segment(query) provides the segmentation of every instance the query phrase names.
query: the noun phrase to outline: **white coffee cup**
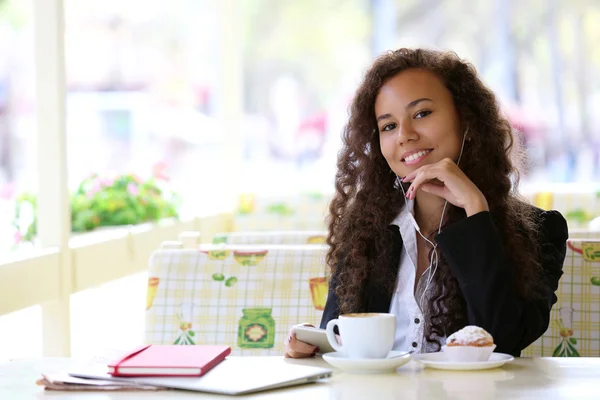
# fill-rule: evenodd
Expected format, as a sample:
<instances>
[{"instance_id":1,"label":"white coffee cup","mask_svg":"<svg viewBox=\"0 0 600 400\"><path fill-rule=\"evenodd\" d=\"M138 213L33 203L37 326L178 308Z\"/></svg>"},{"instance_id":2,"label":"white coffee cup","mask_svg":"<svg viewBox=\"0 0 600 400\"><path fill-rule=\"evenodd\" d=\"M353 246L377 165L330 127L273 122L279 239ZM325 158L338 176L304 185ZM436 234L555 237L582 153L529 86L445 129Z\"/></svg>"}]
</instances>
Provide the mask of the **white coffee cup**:
<instances>
[{"instance_id":1,"label":"white coffee cup","mask_svg":"<svg viewBox=\"0 0 600 400\"><path fill-rule=\"evenodd\" d=\"M332 347L337 351L345 354L350 358L385 358L391 350L394 344L396 328L396 319L395 315L387 313L355 313L340 315L338 319L329 320L326 328L326 332L328 340ZM342 344L338 344L334 332L335 326L338 326Z\"/></svg>"}]
</instances>

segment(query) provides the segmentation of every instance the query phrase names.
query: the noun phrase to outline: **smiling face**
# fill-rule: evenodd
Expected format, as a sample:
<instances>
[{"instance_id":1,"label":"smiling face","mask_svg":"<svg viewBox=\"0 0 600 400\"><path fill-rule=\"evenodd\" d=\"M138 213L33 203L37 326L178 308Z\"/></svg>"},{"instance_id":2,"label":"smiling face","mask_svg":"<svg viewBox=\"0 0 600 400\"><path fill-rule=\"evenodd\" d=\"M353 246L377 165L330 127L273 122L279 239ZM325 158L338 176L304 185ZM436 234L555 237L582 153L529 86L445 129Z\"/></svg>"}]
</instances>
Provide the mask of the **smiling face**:
<instances>
[{"instance_id":1,"label":"smiling face","mask_svg":"<svg viewBox=\"0 0 600 400\"><path fill-rule=\"evenodd\" d=\"M381 151L389 166L398 176L403 177L421 166L437 162L447 157L457 161L460 152L462 137L459 117L451 94L442 81L433 72L417 69L410 69L401 72L390 79L381 87L375 102L375 111L379 134Z\"/></svg>"}]
</instances>

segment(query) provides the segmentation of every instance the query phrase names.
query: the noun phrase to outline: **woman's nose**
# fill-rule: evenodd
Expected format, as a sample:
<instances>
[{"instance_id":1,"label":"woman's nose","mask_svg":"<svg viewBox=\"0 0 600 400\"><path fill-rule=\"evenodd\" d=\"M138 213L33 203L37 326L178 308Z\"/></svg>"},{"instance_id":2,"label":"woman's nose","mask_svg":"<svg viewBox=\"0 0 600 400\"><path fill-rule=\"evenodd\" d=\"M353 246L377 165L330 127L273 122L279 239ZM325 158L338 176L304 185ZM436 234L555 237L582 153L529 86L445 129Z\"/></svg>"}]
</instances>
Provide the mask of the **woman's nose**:
<instances>
[{"instance_id":1,"label":"woman's nose","mask_svg":"<svg viewBox=\"0 0 600 400\"><path fill-rule=\"evenodd\" d=\"M412 140L416 140L419 136L410 122L402 122L399 126L396 141L397 145L403 145Z\"/></svg>"}]
</instances>

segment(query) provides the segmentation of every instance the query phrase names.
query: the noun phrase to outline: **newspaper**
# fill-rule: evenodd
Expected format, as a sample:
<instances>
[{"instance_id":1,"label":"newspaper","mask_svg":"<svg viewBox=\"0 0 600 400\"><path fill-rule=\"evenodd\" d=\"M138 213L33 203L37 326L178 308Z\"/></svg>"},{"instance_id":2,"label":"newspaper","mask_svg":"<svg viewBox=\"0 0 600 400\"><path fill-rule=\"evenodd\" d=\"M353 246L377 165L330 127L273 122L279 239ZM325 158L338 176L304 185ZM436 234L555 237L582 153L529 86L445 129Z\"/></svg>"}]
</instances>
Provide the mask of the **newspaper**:
<instances>
[{"instance_id":1,"label":"newspaper","mask_svg":"<svg viewBox=\"0 0 600 400\"><path fill-rule=\"evenodd\" d=\"M67 372L58 372L60 373L42 374L42 377L36 381L37 385L42 386L47 390L74 391L150 391L167 390L164 388L127 382L123 382L78 378L70 376Z\"/></svg>"}]
</instances>

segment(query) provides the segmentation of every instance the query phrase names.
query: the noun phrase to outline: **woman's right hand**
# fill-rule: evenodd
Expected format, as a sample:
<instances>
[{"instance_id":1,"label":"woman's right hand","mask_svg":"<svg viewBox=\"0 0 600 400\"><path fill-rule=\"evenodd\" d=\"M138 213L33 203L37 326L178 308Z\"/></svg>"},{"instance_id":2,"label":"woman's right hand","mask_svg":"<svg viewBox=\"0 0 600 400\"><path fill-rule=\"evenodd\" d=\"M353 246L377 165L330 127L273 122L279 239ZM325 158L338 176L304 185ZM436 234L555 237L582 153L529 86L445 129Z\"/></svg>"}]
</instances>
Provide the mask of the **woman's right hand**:
<instances>
[{"instance_id":1,"label":"woman's right hand","mask_svg":"<svg viewBox=\"0 0 600 400\"><path fill-rule=\"evenodd\" d=\"M284 354L286 358L302 358L313 357L319 349L315 346L301 341L297 339L294 330L293 326L289 333L288 337L285 341L285 354ZM313 325L307 324L301 324L304 326L314 327Z\"/></svg>"}]
</instances>

